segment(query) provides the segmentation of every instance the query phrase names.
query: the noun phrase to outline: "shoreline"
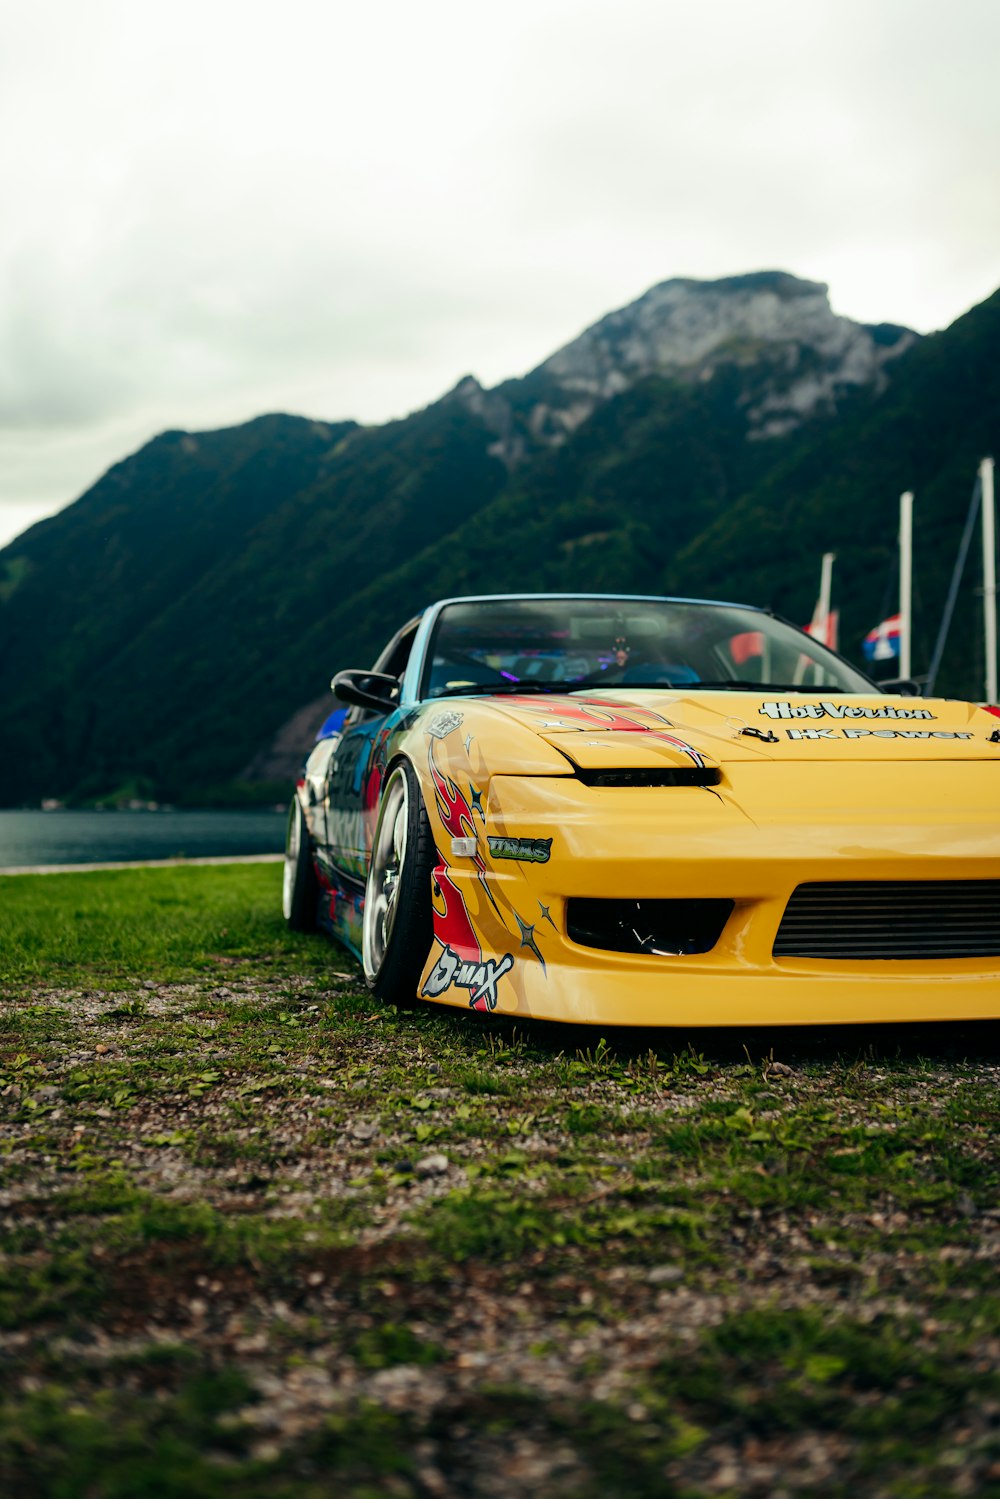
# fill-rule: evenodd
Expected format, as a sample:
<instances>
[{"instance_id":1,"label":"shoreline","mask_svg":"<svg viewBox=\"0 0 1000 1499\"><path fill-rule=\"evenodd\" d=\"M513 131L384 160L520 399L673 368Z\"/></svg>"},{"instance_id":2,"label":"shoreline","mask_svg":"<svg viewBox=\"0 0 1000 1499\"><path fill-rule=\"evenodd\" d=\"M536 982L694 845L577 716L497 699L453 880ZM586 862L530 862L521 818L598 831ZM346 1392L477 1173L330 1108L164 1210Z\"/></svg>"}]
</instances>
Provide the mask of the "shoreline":
<instances>
[{"instance_id":1,"label":"shoreline","mask_svg":"<svg viewBox=\"0 0 1000 1499\"><path fill-rule=\"evenodd\" d=\"M30 865L0 867L0 876L93 872L163 867L274 863L283 862L284 853L266 853L249 855L179 857L136 861L98 862L78 864Z\"/></svg>"}]
</instances>

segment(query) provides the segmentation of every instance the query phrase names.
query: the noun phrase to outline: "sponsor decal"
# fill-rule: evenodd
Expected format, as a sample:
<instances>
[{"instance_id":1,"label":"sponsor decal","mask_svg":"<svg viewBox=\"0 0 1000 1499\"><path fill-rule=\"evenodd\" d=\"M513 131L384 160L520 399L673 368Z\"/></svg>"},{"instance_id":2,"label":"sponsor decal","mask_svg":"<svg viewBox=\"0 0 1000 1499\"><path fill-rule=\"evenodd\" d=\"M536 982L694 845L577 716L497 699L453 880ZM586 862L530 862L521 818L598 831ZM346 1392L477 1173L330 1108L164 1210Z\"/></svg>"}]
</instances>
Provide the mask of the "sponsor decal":
<instances>
[{"instance_id":1,"label":"sponsor decal","mask_svg":"<svg viewBox=\"0 0 1000 1499\"><path fill-rule=\"evenodd\" d=\"M803 703L792 703L788 701L769 701L763 703L758 711L762 715L775 719L807 718L816 719L827 717L840 720L849 719L929 720L937 716L926 709L898 707L889 704L877 707L841 704L826 701Z\"/></svg>"},{"instance_id":2,"label":"sponsor decal","mask_svg":"<svg viewBox=\"0 0 1000 1499\"><path fill-rule=\"evenodd\" d=\"M488 836L489 851L494 858L530 862L544 863L549 860L553 838L517 838L501 836Z\"/></svg>"},{"instance_id":3,"label":"sponsor decal","mask_svg":"<svg viewBox=\"0 0 1000 1499\"><path fill-rule=\"evenodd\" d=\"M463 715L456 711L448 711L434 716L425 727L425 732L434 739L442 739L459 727L463 721Z\"/></svg>"},{"instance_id":4,"label":"sponsor decal","mask_svg":"<svg viewBox=\"0 0 1000 1499\"><path fill-rule=\"evenodd\" d=\"M497 986L501 978L513 968L514 960L512 954L507 953L500 960L470 961L463 959L452 948L445 946L421 991L423 996L437 998L453 985L470 992L469 1008L493 1011L497 1004Z\"/></svg>"},{"instance_id":5,"label":"sponsor decal","mask_svg":"<svg viewBox=\"0 0 1000 1499\"><path fill-rule=\"evenodd\" d=\"M868 737L895 740L971 740L974 736L971 732L949 731L878 729L860 729L850 728L845 730L805 728L807 729L789 729L785 731L788 738L794 740L856 740Z\"/></svg>"}]
</instances>

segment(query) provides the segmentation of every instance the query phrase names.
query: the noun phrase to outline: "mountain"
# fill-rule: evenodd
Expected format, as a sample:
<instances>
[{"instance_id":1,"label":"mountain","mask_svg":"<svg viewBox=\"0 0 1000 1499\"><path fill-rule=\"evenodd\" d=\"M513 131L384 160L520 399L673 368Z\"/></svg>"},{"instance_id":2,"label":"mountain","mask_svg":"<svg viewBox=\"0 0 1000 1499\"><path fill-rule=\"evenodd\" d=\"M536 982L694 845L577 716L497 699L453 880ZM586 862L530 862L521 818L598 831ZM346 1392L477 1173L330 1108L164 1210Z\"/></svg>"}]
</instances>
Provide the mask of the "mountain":
<instances>
[{"instance_id":1,"label":"mountain","mask_svg":"<svg viewBox=\"0 0 1000 1499\"><path fill-rule=\"evenodd\" d=\"M0 551L0 806L51 796L90 798L131 793L187 802L280 795L317 721L332 706L325 685L340 666L367 664L393 627L430 599L450 593L548 587L701 593L767 603L800 620L811 612L822 550L838 550L836 585L848 649L880 617L895 544L895 506L901 488L916 489L917 573L927 655L977 461L996 446L1000 389L991 362L1000 322L1000 294L929 339L890 325L868 327L834 315L822 285L767 271L713 282L668 280L593 326L527 376L485 391L471 375L422 412L378 428L271 415L221 433L166 433L111 470L79 501ZM971 661L961 651L962 630L972 639L971 601L947 667L956 690L971 690Z\"/></svg>"}]
</instances>

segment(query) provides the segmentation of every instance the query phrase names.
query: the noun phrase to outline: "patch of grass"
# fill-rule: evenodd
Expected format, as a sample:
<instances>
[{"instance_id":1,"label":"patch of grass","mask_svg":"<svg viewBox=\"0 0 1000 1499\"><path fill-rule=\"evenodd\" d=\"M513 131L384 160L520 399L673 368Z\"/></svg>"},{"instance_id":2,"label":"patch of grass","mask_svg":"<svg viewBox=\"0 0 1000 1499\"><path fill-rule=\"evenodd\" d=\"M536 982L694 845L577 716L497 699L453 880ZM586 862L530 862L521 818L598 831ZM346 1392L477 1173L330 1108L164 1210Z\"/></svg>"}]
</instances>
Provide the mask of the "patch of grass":
<instances>
[{"instance_id":1,"label":"patch of grass","mask_svg":"<svg viewBox=\"0 0 1000 1499\"><path fill-rule=\"evenodd\" d=\"M440 1362L445 1351L434 1341L418 1337L409 1326L388 1322L362 1332L353 1348L353 1356L364 1368L381 1369L398 1365L409 1365L424 1367Z\"/></svg>"},{"instance_id":2,"label":"patch of grass","mask_svg":"<svg viewBox=\"0 0 1000 1499\"><path fill-rule=\"evenodd\" d=\"M131 1393L111 1398L102 1391L90 1396L55 1382L25 1398L0 1405L0 1480L6 1493L43 1496L47 1499L78 1499L81 1495L112 1499L227 1499L241 1493L280 1499L310 1492L248 1458L246 1436L228 1425L225 1418L254 1397L245 1376L237 1369L205 1370L187 1376L170 1394L160 1384L161 1398L150 1400ZM151 1371L155 1380L164 1380L163 1363Z\"/></svg>"},{"instance_id":3,"label":"patch of grass","mask_svg":"<svg viewBox=\"0 0 1000 1499\"><path fill-rule=\"evenodd\" d=\"M0 876L0 987L23 981L65 986L84 984L120 987L152 977L165 982L214 972L223 981L234 972L249 974L270 971L278 961L318 975L330 967L354 969L353 961L341 956L321 937L303 939L287 930L280 909L280 865L230 865L128 870L66 875Z\"/></svg>"},{"instance_id":4,"label":"patch of grass","mask_svg":"<svg viewBox=\"0 0 1000 1499\"><path fill-rule=\"evenodd\" d=\"M786 1309L776 1306L759 1306L730 1317L703 1335L696 1352L663 1360L656 1372L652 1388L705 1425L739 1430L760 1439L804 1429L851 1433L858 1437L864 1462L902 1461L920 1450L926 1455L942 1443L972 1405L1000 1395L1000 1375L995 1369L974 1366L963 1355L970 1336L951 1332L931 1343L912 1320L882 1315L864 1323L848 1317L831 1320L821 1309Z\"/></svg>"}]
</instances>

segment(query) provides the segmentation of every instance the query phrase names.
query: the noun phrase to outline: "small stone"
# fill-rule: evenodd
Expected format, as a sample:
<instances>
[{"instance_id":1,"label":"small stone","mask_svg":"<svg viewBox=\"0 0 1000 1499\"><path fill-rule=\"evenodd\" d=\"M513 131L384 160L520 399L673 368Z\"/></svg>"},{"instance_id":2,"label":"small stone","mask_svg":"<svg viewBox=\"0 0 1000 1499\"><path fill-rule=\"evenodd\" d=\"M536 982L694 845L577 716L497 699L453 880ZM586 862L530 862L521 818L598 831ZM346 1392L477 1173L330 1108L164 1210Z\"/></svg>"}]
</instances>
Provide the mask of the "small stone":
<instances>
[{"instance_id":1,"label":"small stone","mask_svg":"<svg viewBox=\"0 0 1000 1499\"><path fill-rule=\"evenodd\" d=\"M417 1174L423 1177L439 1176L447 1173L449 1166L448 1158L444 1154L434 1153L426 1156L417 1162L416 1167Z\"/></svg>"},{"instance_id":2,"label":"small stone","mask_svg":"<svg viewBox=\"0 0 1000 1499\"><path fill-rule=\"evenodd\" d=\"M350 1133L353 1138L360 1141L372 1141L379 1133L378 1126L368 1121L357 1121L351 1127Z\"/></svg>"},{"instance_id":3,"label":"small stone","mask_svg":"<svg viewBox=\"0 0 1000 1499\"><path fill-rule=\"evenodd\" d=\"M108 1053L110 1049L108 1045L103 1043L100 1043L95 1046L95 1051L98 1055L102 1055Z\"/></svg>"},{"instance_id":4,"label":"small stone","mask_svg":"<svg viewBox=\"0 0 1000 1499\"><path fill-rule=\"evenodd\" d=\"M669 1283L682 1279L684 1272L681 1266L674 1264L665 1264L651 1268L647 1275L647 1281L654 1285Z\"/></svg>"},{"instance_id":5,"label":"small stone","mask_svg":"<svg viewBox=\"0 0 1000 1499\"><path fill-rule=\"evenodd\" d=\"M777 1076L795 1076L795 1069L787 1064L777 1061L771 1061L767 1063L766 1069L769 1074L773 1074Z\"/></svg>"}]
</instances>

